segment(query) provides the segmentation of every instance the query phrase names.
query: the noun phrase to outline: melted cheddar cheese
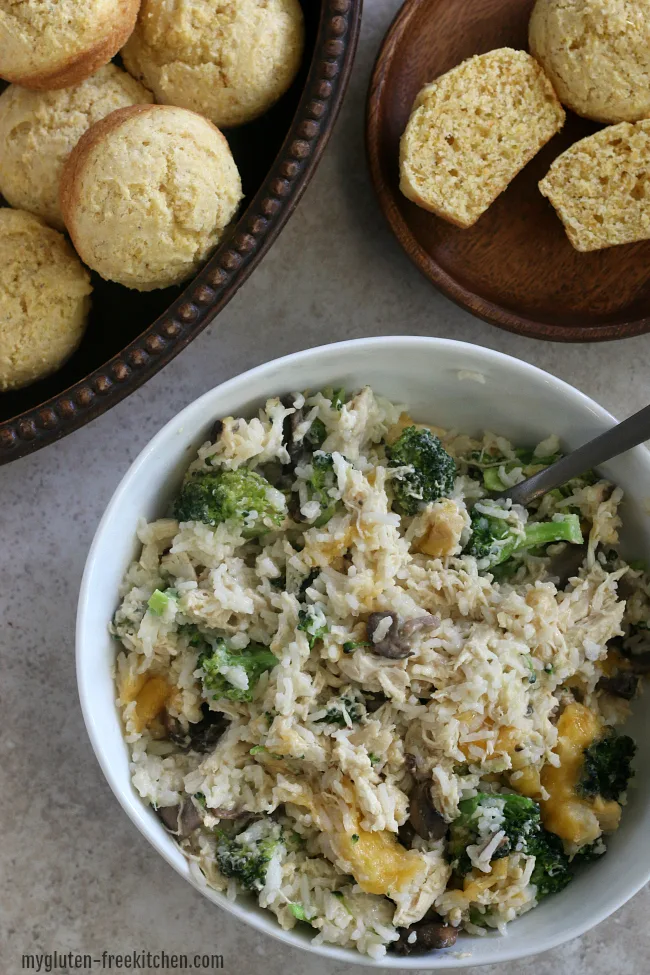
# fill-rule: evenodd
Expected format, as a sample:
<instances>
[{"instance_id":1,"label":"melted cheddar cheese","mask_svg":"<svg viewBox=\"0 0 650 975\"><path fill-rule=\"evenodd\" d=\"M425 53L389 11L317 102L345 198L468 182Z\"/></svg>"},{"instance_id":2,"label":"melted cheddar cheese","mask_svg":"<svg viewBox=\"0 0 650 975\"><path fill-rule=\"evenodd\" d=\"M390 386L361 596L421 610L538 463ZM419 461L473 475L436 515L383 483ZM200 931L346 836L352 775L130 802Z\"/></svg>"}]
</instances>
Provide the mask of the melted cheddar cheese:
<instances>
[{"instance_id":1,"label":"melted cheddar cheese","mask_svg":"<svg viewBox=\"0 0 650 975\"><path fill-rule=\"evenodd\" d=\"M388 891L398 892L408 888L421 870L420 856L414 856L399 843L393 834L387 831L373 832L360 830L355 834L339 833L332 841L332 846L340 857L352 864L353 874L360 887L368 894L387 895Z\"/></svg>"},{"instance_id":2,"label":"melted cheddar cheese","mask_svg":"<svg viewBox=\"0 0 650 975\"><path fill-rule=\"evenodd\" d=\"M508 857L504 857L490 862L491 872L487 874L479 874L474 869L464 878L463 887L463 892L469 902L475 901L481 893L495 886L507 877L508 873Z\"/></svg>"},{"instance_id":3,"label":"melted cheddar cheese","mask_svg":"<svg viewBox=\"0 0 650 975\"><path fill-rule=\"evenodd\" d=\"M141 732L150 725L163 709L171 693L171 687L163 677L154 676L147 680L137 694L133 723L136 731Z\"/></svg>"},{"instance_id":4,"label":"melted cheddar cheese","mask_svg":"<svg viewBox=\"0 0 650 975\"><path fill-rule=\"evenodd\" d=\"M124 706L135 700L149 678L146 673L134 673L129 671L121 677L119 685L119 695L120 701Z\"/></svg>"},{"instance_id":5,"label":"melted cheddar cheese","mask_svg":"<svg viewBox=\"0 0 650 975\"><path fill-rule=\"evenodd\" d=\"M619 670L631 670L631 662L624 657L615 649L611 649L608 653L605 659L600 662L600 664L603 674L608 677L614 676Z\"/></svg>"},{"instance_id":6,"label":"melted cheddar cheese","mask_svg":"<svg viewBox=\"0 0 650 975\"><path fill-rule=\"evenodd\" d=\"M388 430L385 437L386 443L391 444L398 439L401 434L409 427L415 425L415 422L409 414L403 411L396 422Z\"/></svg>"},{"instance_id":7,"label":"melted cheddar cheese","mask_svg":"<svg viewBox=\"0 0 650 975\"><path fill-rule=\"evenodd\" d=\"M335 856L349 865L355 880L366 893L387 896L405 891L423 871L423 855L415 850L407 851L390 831L366 831L356 825L352 831L342 828L341 811L323 795L315 795L303 787L300 792L292 791L286 795L285 801L309 809L318 828L327 834ZM345 798L355 824L359 819L359 814L354 810L351 790L346 790Z\"/></svg>"},{"instance_id":8,"label":"melted cheddar cheese","mask_svg":"<svg viewBox=\"0 0 650 975\"><path fill-rule=\"evenodd\" d=\"M304 551L305 555L313 566L324 567L330 566L344 555L358 536L354 525L349 525L336 535L331 535L324 531L314 537L306 536Z\"/></svg>"},{"instance_id":9,"label":"melted cheddar cheese","mask_svg":"<svg viewBox=\"0 0 650 975\"><path fill-rule=\"evenodd\" d=\"M558 767L547 764L541 772L541 784L550 797L540 801L542 820L545 827L567 842L580 846L593 842L600 836L603 830L612 831L618 827L621 810L618 803L604 800L600 797L593 799L583 798L578 793L577 788L584 761L584 750L601 734L601 725L597 716L588 708L578 703L572 703L566 707L558 722L558 740L555 751L561 761Z\"/></svg>"},{"instance_id":10,"label":"melted cheddar cheese","mask_svg":"<svg viewBox=\"0 0 650 975\"><path fill-rule=\"evenodd\" d=\"M459 541L465 524L465 520L454 502L448 499L441 499L426 510L422 516L425 523L423 533L417 536L414 541L414 549L433 558L442 558L450 555L460 550Z\"/></svg>"},{"instance_id":11,"label":"melted cheddar cheese","mask_svg":"<svg viewBox=\"0 0 650 975\"><path fill-rule=\"evenodd\" d=\"M466 742L461 742L458 747L465 757L471 761L474 756L473 748L480 748L487 756L488 744L493 745L493 752L489 755L507 754L511 760L511 768L516 769L522 767L524 759L519 758L517 750L520 743L520 732L512 726L504 726L499 729L496 739L481 738ZM473 715L467 711L459 715L459 721L470 723ZM482 726L489 730L493 727L493 721L488 716Z\"/></svg>"},{"instance_id":12,"label":"melted cheddar cheese","mask_svg":"<svg viewBox=\"0 0 650 975\"><path fill-rule=\"evenodd\" d=\"M407 412L402 412L395 424L394 423L388 430L385 437L385 442L389 444L393 444L407 428L414 426L419 429L427 429L435 435L441 438L445 435L446 431L442 428L427 424L417 423Z\"/></svg>"},{"instance_id":13,"label":"melted cheddar cheese","mask_svg":"<svg viewBox=\"0 0 650 975\"><path fill-rule=\"evenodd\" d=\"M527 766L521 770L521 774L512 782L512 786L523 796L539 801L541 797L541 782L539 770L533 766Z\"/></svg>"}]
</instances>

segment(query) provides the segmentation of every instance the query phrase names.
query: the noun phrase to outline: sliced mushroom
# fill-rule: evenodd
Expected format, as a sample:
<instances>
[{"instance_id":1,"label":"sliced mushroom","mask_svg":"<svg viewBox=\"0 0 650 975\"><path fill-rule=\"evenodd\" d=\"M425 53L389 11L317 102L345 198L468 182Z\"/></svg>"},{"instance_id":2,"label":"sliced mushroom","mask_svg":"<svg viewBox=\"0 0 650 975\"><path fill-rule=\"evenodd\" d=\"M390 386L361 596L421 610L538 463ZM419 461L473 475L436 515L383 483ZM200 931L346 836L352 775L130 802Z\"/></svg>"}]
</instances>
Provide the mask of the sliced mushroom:
<instances>
[{"instance_id":1,"label":"sliced mushroom","mask_svg":"<svg viewBox=\"0 0 650 975\"><path fill-rule=\"evenodd\" d=\"M608 694L627 700L631 700L635 695L638 686L639 676L633 672L627 671L621 671L610 677L603 677L598 681L597 689L604 691Z\"/></svg>"},{"instance_id":2,"label":"sliced mushroom","mask_svg":"<svg viewBox=\"0 0 650 975\"><path fill-rule=\"evenodd\" d=\"M405 659L413 654L404 640L401 639L399 618L395 612L375 612L370 614L367 623L367 639L372 645L371 650L378 655L391 659Z\"/></svg>"},{"instance_id":3,"label":"sliced mushroom","mask_svg":"<svg viewBox=\"0 0 650 975\"><path fill-rule=\"evenodd\" d=\"M236 820L245 815L249 815L238 808L228 809L221 807L209 808L209 813L220 820Z\"/></svg>"},{"instance_id":4,"label":"sliced mushroom","mask_svg":"<svg viewBox=\"0 0 650 975\"><path fill-rule=\"evenodd\" d=\"M169 712L165 710L163 714L163 724L166 732L167 738L184 749L188 747L189 736L178 719L169 714Z\"/></svg>"},{"instance_id":5,"label":"sliced mushroom","mask_svg":"<svg viewBox=\"0 0 650 975\"><path fill-rule=\"evenodd\" d=\"M219 419L214 422L210 432L210 442L215 443L220 437L222 433L224 425L223 420Z\"/></svg>"},{"instance_id":6,"label":"sliced mushroom","mask_svg":"<svg viewBox=\"0 0 650 975\"><path fill-rule=\"evenodd\" d=\"M300 501L299 496L295 493L291 493L287 500L287 507L289 516L295 523L299 524L306 520L300 509Z\"/></svg>"},{"instance_id":7,"label":"sliced mushroom","mask_svg":"<svg viewBox=\"0 0 650 975\"><path fill-rule=\"evenodd\" d=\"M551 557L548 569L549 575L558 578L557 588L563 590L567 585L570 579L577 575L587 555L587 545L574 545L566 543L563 550Z\"/></svg>"},{"instance_id":8,"label":"sliced mushroom","mask_svg":"<svg viewBox=\"0 0 650 975\"><path fill-rule=\"evenodd\" d=\"M617 589L619 598L627 600L633 595L636 590L636 588L626 575L618 580Z\"/></svg>"},{"instance_id":9,"label":"sliced mushroom","mask_svg":"<svg viewBox=\"0 0 650 975\"><path fill-rule=\"evenodd\" d=\"M154 809L157 816L168 830L172 832L176 832L178 827L178 816L180 808L179 804L174 806L166 807L158 807Z\"/></svg>"},{"instance_id":10,"label":"sliced mushroom","mask_svg":"<svg viewBox=\"0 0 650 975\"><path fill-rule=\"evenodd\" d=\"M406 928L399 929L399 939L391 944L391 950L399 955L424 954L435 950L439 950L453 946L457 942L458 930L440 920L429 920L425 919Z\"/></svg>"},{"instance_id":11,"label":"sliced mushroom","mask_svg":"<svg viewBox=\"0 0 650 975\"><path fill-rule=\"evenodd\" d=\"M289 455L290 460L288 465L285 465L285 470L292 469L306 453L303 440L294 440L296 431L299 426L305 419L304 413L304 409L294 409L294 397L290 395L281 396L281 402L284 407L288 409L293 409L292 413L286 415L283 422L283 441Z\"/></svg>"},{"instance_id":12,"label":"sliced mushroom","mask_svg":"<svg viewBox=\"0 0 650 975\"><path fill-rule=\"evenodd\" d=\"M189 725L190 749L200 753L204 753L214 749L219 740L226 730L229 724L229 720L224 714L211 710L205 703L202 707L203 718L197 723Z\"/></svg>"},{"instance_id":13,"label":"sliced mushroom","mask_svg":"<svg viewBox=\"0 0 650 975\"><path fill-rule=\"evenodd\" d=\"M202 707L202 719L198 722L189 725L186 732L180 721L165 711L163 722L167 733L167 737L185 751L191 750L201 753L206 752L214 748L226 729L229 722L225 715L220 712L212 711L206 703Z\"/></svg>"},{"instance_id":14,"label":"sliced mushroom","mask_svg":"<svg viewBox=\"0 0 650 975\"><path fill-rule=\"evenodd\" d=\"M298 587L298 595L303 596L307 589L311 587L320 574L320 569L316 569L311 571L308 575L303 578Z\"/></svg>"},{"instance_id":15,"label":"sliced mushroom","mask_svg":"<svg viewBox=\"0 0 650 975\"><path fill-rule=\"evenodd\" d=\"M365 705L367 713L374 713L385 704L388 699L385 695L379 692L364 692L364 699Z\"/></svg>"},{"instance_id":16,"label":"sliced mushroom","mask_svg":"<svg viewBox=\"0 0 650 975\"><path fill-rule=\"evenodd\" d=\"M400 826L397 833L398 839L401 845L408 849L412 848L413 841L416 835L416 831L410 821L408 820Z\"/></svg>"},{"instance_id":17,"label":"sliced mushroom","mask_svg":"<svg viewBox=\"0 0 650 975\"><path fill-rule=\"evenodd\" d=\"M262 475L272 486L281 491L290 490L294 477L288 470L287 466L277 461L272 461L261 466L258 470Z\"/></svg>"},{"instance_id":18,"label":"sliced mushroom","mask_svg":"<svg viewBox=\"0 0 650 975\"><path fill-rule=\"evenodd\" d=\"M408 772L414 776L416 776L418 771L417 762L416 756L409 752L406 752L404 756L405 765Z\"/></svg>"},{"instance_id":19,"label":"sliced mushroom","mask_svg":"<svg viewBox=\"0 0 650 975\"><path fill-rule=\"evenodd\" d=\"M444 819L433 805L429 784L425 782L417 782L410 796L409 821L419 836L426 840L438 840L443 838L446 834L448 827Z\"/></svg>"},{"instance_id":20,"label":"sliced mushroom","mask_svg":"<svg viewBox=\"0 0 650 975\"><path fill-rule=\"evenodd\" d=\"M196 806L191 799L187 798L177 805L169 807L160 807L155 810L158 817L169 831L179 838L187 838L202 822L202 818Z\"/></svg>"},{"instance_id":21,"label":"sliced mushroom","mask_svg":"<svg viewBox=\"0 0 650 975\"><path fill-rule=\"evenodd\" d=\"M181 803L181 810L178 819L179 836L184 837L189 836L192 832L202 824L202 817L196 805L189 799Z\"/></svg>"},{"instance_id":22,"label":"sliced mushroom","mask_svg":"<svg viewBox=\"0 0 650 975\"><path fill-rule=\"evenodd\" d=\"M410 619L403 623L400 632L403 638L407 639L415 633L425 629L435 629L439 627L441 621L439 617L430 614L426 614L421 616Z\"/></svg>"}]
</instances>

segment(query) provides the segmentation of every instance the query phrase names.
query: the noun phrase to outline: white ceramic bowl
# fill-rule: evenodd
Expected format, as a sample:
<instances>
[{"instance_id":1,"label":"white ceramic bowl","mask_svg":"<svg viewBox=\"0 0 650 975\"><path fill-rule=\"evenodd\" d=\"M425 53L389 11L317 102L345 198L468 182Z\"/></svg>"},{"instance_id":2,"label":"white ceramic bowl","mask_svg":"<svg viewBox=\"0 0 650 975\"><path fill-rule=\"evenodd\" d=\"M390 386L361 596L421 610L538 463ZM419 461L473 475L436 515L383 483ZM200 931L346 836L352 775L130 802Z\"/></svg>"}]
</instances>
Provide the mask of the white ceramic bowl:
<instances>
[{"instance_id":1,"label":"white ceramic bowl","mask_svg":"<svg viewBox=\"0 0 650 975\"><path fill-rule=\"evenodd\" d=\"M572 387L519 360L472 345L434 338L392 337L359 340L303 351L263 365L206 393L166 425L142 452L120 483L100 523L88 557L81 588L77 625L77 670L80 699L89 736L107 780L126 812L158 852L193 885L186 861L153 812L140 799L131 787L127 754L115 705L111 669L116 649L106 629L118 602L118 585L136 550L136 519L153 519L164 511L196 449L203 442L214 419L227 415L248 415L273 394L331 385L354 389L366 384L394 400L405 402L416 419L475 433L485 428L502 433L516 443L533 444L555 431L567 448L575 447L614 424L613 416ZM611 838L608 854L565 889L510 925L508 936L460 937L455 950L405 958L388 955L378 963L351 951L325 946L312 948L308 934L282 931L273 916L246 899L233 903L217 892L199 887L214 903L266 933L294 946L310 949L334 961L397 969L431 970L499 962L541 952L582 934L621 906L650 879L650 777L644 773L650 758L650 713L640 700L629 729L639 744L637 772L619 832ZM624 507L625 540L630 557L650 556L650 518L647 501L650 478L650 454L641 446L608 465L603 472L624 489L627 497Z\"/></svg>"}]
</instances>

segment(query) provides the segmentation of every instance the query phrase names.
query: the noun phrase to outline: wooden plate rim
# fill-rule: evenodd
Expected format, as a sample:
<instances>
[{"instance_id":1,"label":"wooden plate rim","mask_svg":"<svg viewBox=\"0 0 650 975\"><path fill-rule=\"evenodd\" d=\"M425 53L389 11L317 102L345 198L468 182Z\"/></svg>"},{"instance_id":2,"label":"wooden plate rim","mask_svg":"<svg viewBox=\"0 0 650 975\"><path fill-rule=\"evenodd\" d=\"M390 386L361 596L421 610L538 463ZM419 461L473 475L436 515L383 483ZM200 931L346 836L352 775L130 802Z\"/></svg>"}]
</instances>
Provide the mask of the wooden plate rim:
<instances>
[{"instance_id":1,"label":"wooden plate rim","mask_svg":"<svg viewBox=\"0 0 650 975\"><path fill-rule=\"evenodd\" d=\"M82 379L40 404L0 423L0 467L64 437L109 410L155 374L190 343L228 303L272 245L296 207L316 169L329 138L347 87L358 43L363 0L324 0L312 61L299 104L283 144L262 186L206 265L164 313L122 351Z\"/></svg>"},{"instance_id":2,"label":"wooden plate rim","mask_svg":"<svg viewBox=\"0 0 650 975\"><path fill-rule=\"evenodd\" d=\"M441 292L465 310L488 323L516 334L538 339L562 342L587 342L608 341L642 335L650 331L650 317L617 324L585 325L552 324L512 313L502 306L487 299L462 285L442 268L419 244L396 204L389 182L384 173L379 145L381 108L384 91L387 83L386 77L400 40L411 19L428 0L404 0L389 28L379 49L374 65L369 86L366 107L366 154L372 182L382 210L395 237L414 264Z\"/></svg>"}]
</instances>

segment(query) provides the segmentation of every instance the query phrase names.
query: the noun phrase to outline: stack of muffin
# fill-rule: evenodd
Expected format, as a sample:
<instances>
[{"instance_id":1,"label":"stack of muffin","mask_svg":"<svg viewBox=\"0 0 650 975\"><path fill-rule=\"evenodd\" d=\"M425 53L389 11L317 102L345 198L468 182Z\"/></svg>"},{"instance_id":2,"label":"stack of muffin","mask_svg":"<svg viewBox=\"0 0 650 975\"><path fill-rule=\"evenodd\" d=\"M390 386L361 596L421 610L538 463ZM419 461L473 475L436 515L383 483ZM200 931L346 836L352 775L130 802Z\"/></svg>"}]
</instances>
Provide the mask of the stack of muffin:
<instances>
[{"instance_id":1,"label":"stack of muffin","mask_svg":"<svg viewBox=\"0 0 650 975\"><path fill-rule=\"evenodd\" d=\"M564 126L565 117L563 105L580 115L609 126L573 145L554 161L538 189L554 206L575 249L585 252L650 238L650 0L536 0L530 21L529 40L531 53L504 48L471 58L428 85L418 95L400 145L401 192L418 205L465 229L472 226L533 156Z\"/></svg>"},{"instance_id":2,"label":"stack of muffin","mask_svg":"<svg viewBox=\"0 0 650 975\"><path fill-rule=\"evenodd\" d=\"M92 289L88 267L107 280L142 291L175 285L192 276L212 252L237 212L243 194L239 172L221 128L243 125L261 115L290 87L302 59L305 29L299 0L60 0L55 4L34 0L0 0L0 77L12 83L0 96L0 193L10 207L0 209L0 392L24 386L56 371L78 347L87 323ZM126 71L109 61L119 52Z\"/></svg>"}]
</instances>

